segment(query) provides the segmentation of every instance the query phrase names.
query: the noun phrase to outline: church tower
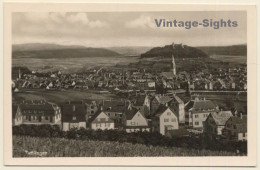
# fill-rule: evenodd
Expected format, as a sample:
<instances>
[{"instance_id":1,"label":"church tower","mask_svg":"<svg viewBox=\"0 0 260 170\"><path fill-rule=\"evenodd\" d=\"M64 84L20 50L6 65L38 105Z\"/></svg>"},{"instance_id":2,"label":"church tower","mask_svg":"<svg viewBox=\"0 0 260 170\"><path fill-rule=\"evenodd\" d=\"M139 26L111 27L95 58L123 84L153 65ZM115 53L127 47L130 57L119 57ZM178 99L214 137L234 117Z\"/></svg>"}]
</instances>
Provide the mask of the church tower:
<instances>
[{"instance_id":1,"label":"church tower","mask_svg":"<svg viewBox=\"0 0 260 170\"><path fill-rule=\"evenodd\" d=\"M173 52L175 48L175 44L173 43L172 45L173 49L172 53L172 57L173 71L173 75L176 76L176 66L174 57Z\"/></svg>"}]
</instances>

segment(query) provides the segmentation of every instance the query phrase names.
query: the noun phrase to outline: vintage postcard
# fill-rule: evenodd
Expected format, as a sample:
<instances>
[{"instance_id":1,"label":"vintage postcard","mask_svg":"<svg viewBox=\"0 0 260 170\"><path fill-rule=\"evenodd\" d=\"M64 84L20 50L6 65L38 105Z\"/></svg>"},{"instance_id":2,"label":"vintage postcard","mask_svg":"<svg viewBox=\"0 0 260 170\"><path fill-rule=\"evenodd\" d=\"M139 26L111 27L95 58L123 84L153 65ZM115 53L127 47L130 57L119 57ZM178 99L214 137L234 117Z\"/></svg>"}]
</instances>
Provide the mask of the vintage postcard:
<instances>
[{"instance_id":1,"label":"vintage postcard","mask_svg":"<svg viewBox=\"0 0 260 170\"><path fill-rule=\"evenodd\" d=\"M256 166L256 23L256 7L247 5L202 5L146 4L38 3L4 3L4 10L4 133L4 161L6 165L96 165L139 166Z\"/></svg>"}]
</instances>

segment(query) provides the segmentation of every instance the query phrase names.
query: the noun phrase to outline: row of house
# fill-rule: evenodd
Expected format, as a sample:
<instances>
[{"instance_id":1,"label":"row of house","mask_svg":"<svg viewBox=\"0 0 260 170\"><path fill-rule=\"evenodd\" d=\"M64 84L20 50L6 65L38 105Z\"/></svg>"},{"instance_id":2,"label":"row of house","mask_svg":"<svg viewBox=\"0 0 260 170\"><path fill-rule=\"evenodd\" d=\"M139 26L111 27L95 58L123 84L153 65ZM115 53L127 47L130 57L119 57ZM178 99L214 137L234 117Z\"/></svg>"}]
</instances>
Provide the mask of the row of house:
<instances>
[{"instance_id":1,"label":"row of house","mask_svg":"<svg viewBox=\"0 0 260 170\"><path fill-rule=\"evenodd\" d=\"M103 130L108 129L112 129L125 130L126 132L147 131L156 131L164 135L172 135L177 134L188 135L187 131L194 130L202 133L203 132L213 138L222 138L224 137L229 140L246 140L247 131L246 127L247 125L246 116L233 116L231 111L225 111L221 110L210 100L196 98L190 101L185 104L177 95L170 96L164 96L158 95L152 98L153 97L147 95L141 99L144 101L142 102L107 100L108 101L100 100L84 100L76 102L68 102L64 103L59 106L53 103L41 100L39 101L24 101L18 105L13 105L13 125L28 124L58 124L65 132L73 128L89 128L95 130L99 129Z\"/></svg>"},{"instance_id":2,"label":"row of house","mask_svg":"<svg viewBox=\"0 0 260 170\"><path fill-rule=\"evenodd\" d=\"M158 108L153 117L149 118L146 117L139 107L135 107L132 102L125 102L102 101L97 107L97 103L93 101L91 102L87 102L84 100L80 102L68 102L61 105L60 107L52 103L48 102L41 100L43 101L25 101L19 104L13 106L13 125L28 124L44 124L59 125L65 131L69 130L73 128L90 128L94 130L101 129L101 130L110 129L115 129L126 130L127 132L146 131L157 131L164 135L166 134L166 129L168 130L179 129L179 117L175 111L166 105L162 105Z\"/></svg>"}]
</instances>

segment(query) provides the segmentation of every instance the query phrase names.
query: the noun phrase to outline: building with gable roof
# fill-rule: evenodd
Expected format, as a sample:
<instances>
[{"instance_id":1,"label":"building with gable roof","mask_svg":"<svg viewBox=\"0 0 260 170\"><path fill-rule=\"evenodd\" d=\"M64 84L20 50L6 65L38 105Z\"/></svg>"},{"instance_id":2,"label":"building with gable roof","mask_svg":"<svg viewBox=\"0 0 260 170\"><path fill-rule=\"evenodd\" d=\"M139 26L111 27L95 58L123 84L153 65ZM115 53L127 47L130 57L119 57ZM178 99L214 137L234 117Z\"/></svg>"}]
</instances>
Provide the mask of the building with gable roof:
<instances>
[{"instance_id":1,"label":"building with gable roof","mask_svg":"<svg viewBox=\"0 0 260 170\"><path fill-rule=\"evenodd\" d=\"M123 117L123 110L125 109L126 103L125 101L109 100L105 101L102 101L101 108L102 106L102 111L111 119L114 121L115 125L116 129L117 128L123 125L122 119Z\"/></svg>"},{"instance_id":2,"label":"building with gable roof","mask_svg":"<svg viewBox=\"0 0 260 170\"><path fill-rule=\"evenodd\" d=\"M68 103L70 104L66 104L62 105L62 127L63 131L67 131L74 128L78 129L82 128L86 128L86 108L84 104L80 103Z\"/></svg>"},{"instance_id":3,"label":"building with gable roof","mask_svg":"<svg viewBox=\"0 0 260 170\"><path fill-rule=\"evenodd\" d=\"M43 101L45 100L33 100L29 101L24 101L20 104L17 106L20 108L18 108L22 115L22 124L48 124L53 125L58 124L56 125L61 125L61 111L59 106L54 103Z\"/></svg>"},{"instance_id":4,"label":"building with gable roof","mask_svg":"<svg viewBox=\"0 0 260 170\"><path fill-rule=\"evenodd\" d=\"M222 132L228 119L233 116L231 112L232 111L218 111L220 112L216 112L210 113L206 120L205 119L204 126L204 133L208 136L212 138L217 138L221 136L222 134Z\"/></svg>"},{"instance_id":5,"label":"building with gable roof","mask_svg":"<svg viewBox=\"0 0 260 170\"><path fill-rule=\"evenodd\" d=\"M150 108L150 112L153 116L155 114L160 105L164 105L169 103L172 99L171 97L167 96L156 95L151 101Z\"/></svg>"},{"instance_id":6,"label":"building with gable roof","mask_svg":"<svg viewBox=\"0 0 260 170\"><path fill-rule=\"evenodd\" d=\"M156 115L153 117L152 122L153 131L156 131L162 134L163 135L165 135L167 131L177 129L179 129L179 125L178 116L171 108L166 105L161 105L156 112Z\"/></svg>"},{"instance_id":7,"label":"building with gable roof","mask_svg":"<svg viewBox=\"0 0 260 170\"><path fill-rule=\"evenodd\" d=\"M218 106L213 103L212 101L204 99L200 99L196 97L194 100L190 100L185 106L185 124L192 128L203 130L203 123L207 118L210 113L215 113L219 111Z\"/></svg>"},{"instance_id":8,"label":"building with gable roof","mask_svg":"<svg viewBox=\"0 0 260 170\"><path fill-rule=\"evenodd\" d=\"M223 130L223 134L227 140L232 141L246 141L247 139L247 115L243 115L241 114L238 116L233 116L228 119Z\"/></svg>"},{"instance_id":9,"label":"building with gable roof","mask_svg":"<svg viewBox=\"0 0 260 170\"><path fill-rule=\"evenodd\" d=\"M181 124L185 124L185 116L184 103L177 95L173 95L172 100L168 103L170 104L168 104L171 109L175 110L177 114L179 119L179 123Z\"/></svg>"},{"instance_id":10,"label":"building with gable roof","mask_svg":"<svg viewBox=\"0 0 260 170\"><path fill-rule=\"evenodd\" d=\"M89 119L90 128L94 130L104 130L115 129L115 124L113 120L103 111L102 112L102 107L93 117L91 117L90 121Z\"/></svg>"},{"instance_id":11,"label":"building with gable roof","mask_svg":"<svg viewBox=\"0 0 260 170\"><path fill-rule=\"evenodd\" d=\"M130 105L126 108L125 109L123 113L123 121L125 126L126 132L146 131L150 132L150 129L148 125L148 121L142 112L139 112L141 111L134 107L133 107L131 103L128 104Z\"/></svg>"}]
</instances>

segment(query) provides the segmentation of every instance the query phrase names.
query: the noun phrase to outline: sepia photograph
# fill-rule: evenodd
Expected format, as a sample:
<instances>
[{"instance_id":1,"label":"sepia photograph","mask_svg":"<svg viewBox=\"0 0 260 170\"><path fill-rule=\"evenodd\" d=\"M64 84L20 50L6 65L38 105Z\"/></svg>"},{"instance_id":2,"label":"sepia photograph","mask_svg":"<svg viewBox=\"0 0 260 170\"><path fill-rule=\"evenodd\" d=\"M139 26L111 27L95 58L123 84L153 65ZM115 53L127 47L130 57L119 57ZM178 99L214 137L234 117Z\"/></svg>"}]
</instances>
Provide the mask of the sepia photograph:
<instances>
[{"instance_id":1,"label":"sepia photograph","mask_svg":"<svg viewBox=\"0 0 260 170\"><path fill-rule=\"evenodd\" d=\"M248 112L248 91L250 87L248 81L248 28L248 10L206 10L196 11L192 10L124 11L66 11L41 11L15 11L10 13L10 40L11 84L6 90L11 90L9 102L11 104L10 113L6 113L10 121L11 142L10 140L12 158L38 158L105 157L149 157L153 158L200 157L233 157L244 158L248 157L248 130L248 116L256 117L256 112Z\"/></svg>"}]
</instances>

